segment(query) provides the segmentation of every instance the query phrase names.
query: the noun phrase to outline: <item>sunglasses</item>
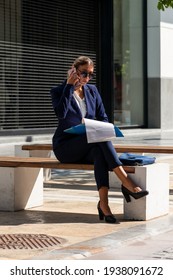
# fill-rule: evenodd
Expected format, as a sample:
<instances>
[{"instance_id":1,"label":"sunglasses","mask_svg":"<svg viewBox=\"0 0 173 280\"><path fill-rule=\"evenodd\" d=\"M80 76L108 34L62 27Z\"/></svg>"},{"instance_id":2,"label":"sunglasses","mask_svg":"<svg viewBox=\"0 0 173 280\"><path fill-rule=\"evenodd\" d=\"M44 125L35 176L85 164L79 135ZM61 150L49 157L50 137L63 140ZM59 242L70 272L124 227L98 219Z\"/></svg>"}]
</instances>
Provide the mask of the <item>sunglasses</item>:
<instances>
[{"instance_id":1,"label":"sunglasses","mask_svg":"<svg viewBox=\"0 0 173 280\"><path fill-rule=\"evenodd\" d=\"M81 76L84 78L90 77L88 78L90 79L94 78L94 74L93 73L89 73L85 71L80 71L79 69L76 71L79 71Z\"/></svg>"}]
</instances>

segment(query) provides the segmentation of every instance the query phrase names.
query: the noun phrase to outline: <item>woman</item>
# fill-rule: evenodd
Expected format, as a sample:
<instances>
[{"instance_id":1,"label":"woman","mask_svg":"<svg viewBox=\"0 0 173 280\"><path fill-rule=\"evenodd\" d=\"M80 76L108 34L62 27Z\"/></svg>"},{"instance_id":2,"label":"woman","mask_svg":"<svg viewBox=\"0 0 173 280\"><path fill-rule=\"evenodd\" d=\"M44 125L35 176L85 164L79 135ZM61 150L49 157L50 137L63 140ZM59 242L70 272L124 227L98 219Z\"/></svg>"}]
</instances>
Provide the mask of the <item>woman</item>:
<instances>
[{"instance_id":1,"label":"woman","mask_svg":"<svg viewBox=\"0 0 173 280\"><path fill-rule=\"evenodd\" d=\"M65 133L64 130L71 127L82 123L82 118L94 119L105 122L108 122L108 118L105 111L100 95L95 85L87 84L92 78L94 70L94 63L89 57L81 56L74 61L71 69L68 72L68 77L60 86L56 87L51 90L52 102L55 113L58 119L58 126L53 137L53 150L55 155L60 162L77 162L94 163L94 173L100 199L97 206L100 220L104 219L108 223L116 223L116 218L112 213L109 206L108 201L109 177L109 171L112 170L122 182L122 192L129 203L131 196L138 199L148 194L148 192L144 191L131 180L124 170L111 141L96 143L87 143L87 139L85 134L79 135Z\"/></svg>"}]
</instances>

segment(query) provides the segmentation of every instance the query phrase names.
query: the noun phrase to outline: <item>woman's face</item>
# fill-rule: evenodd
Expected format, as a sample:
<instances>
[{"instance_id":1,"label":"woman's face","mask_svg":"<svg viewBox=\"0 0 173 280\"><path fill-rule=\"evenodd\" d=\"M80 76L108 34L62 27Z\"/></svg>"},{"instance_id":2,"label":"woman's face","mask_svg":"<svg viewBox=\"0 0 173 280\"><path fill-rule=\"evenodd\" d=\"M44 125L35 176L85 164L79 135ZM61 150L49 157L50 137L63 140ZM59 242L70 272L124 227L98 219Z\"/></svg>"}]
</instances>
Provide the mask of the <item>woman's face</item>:
<instances>
[{"instance_id":1,"label":"woman's face","mask_svg":"<svg viewBox=\"0 0 173 280\"><path fill-rule=\"evenodd\" d=\"M91 65L86 64L84 65L80 65L77 70L77 73L80 78L80 83L83 85L89 82L89 80L93 78L94 67Z\"/></svg>"}]
</instances>

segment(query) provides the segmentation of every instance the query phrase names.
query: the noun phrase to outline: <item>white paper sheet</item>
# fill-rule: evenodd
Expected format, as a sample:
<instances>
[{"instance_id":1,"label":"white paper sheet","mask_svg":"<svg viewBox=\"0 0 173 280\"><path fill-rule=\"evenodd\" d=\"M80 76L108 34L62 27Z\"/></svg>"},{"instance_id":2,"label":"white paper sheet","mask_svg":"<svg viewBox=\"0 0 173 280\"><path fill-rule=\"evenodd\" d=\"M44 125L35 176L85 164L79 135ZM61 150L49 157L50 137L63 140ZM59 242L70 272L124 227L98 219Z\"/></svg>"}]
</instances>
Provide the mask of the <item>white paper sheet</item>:
<instances>
[{"instance_id":1,"label":"white paper sheet","mask_svg":"<svg viewBox=\"0 0 173 280\"><path fill-rule=\"evenodd\" d=\"M87 119L85 118L83 119L85 124L86 130L87 139L88 143L103 142L115 139L116 136L115 135L114 125L111 123L104 122L95 120Z\"/></svg>"}]
</instances>

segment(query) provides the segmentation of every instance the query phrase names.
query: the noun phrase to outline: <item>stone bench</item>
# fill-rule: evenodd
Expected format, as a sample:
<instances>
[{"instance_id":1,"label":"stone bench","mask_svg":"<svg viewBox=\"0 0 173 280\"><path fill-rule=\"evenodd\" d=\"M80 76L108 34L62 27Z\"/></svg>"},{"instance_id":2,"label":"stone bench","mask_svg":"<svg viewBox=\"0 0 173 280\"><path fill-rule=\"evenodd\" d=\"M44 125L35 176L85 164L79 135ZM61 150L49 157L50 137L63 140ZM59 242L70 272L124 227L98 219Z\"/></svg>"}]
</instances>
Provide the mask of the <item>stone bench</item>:
<instances>
[{"instance_id":1,"label":"stone bench","mask_svg":"<svg viewBox=\"0 0 173 280\"><path fill-rule=\"evenodd\" d=\"M43 204L43 168L58 169L64 169L93 170L93 164L71 164L66 163L64 164L59 162L54 158L32 157L16 157L0 157L0 179L1 177L0 188L1 193L0 200L0 211L15 211L40 206ZM169 210L169 165L164 163L156 163L151 165L134 167L124 166L125 171L138 183L145 189L149 190L149 195L139 200L132 200L132 202L127 204L124 200L124 214L125 219L146 220L163 215L168 214Z\"/></svg>"},{"instance_id":2,"label":"stone bench","mask_svg":"<svg viewBox=\"0 0 173 280\"><path fill-rule=\"evenodd\" d=\"M94 166L91 164L84 164L60 163L57 159L53 158L33 157L11 157L7 156L3 157L1 155L0 160L0 179L1 177L0 186L0 211L15 211L39 206L43 204L43 168L58 169L68 169L72 170L76 169L81 170L93 170ZM125 167L126 172L131 173L135 173L135 167Z\"/></svg>"},{"instance_id":3,"label":"stone bench","mask_svg":"<svg viewBox=\"0 0 173 280\"><path fill-rule=\"evenodd\" d=\"M132 199L132 203L127 203L124 199L124 215L125 219L146 220L150 219L167 214L168 214L169 210L169 165L165 163L156 163L154 164L140 167L138 166L135 167L135 172L129 175L144 189L148 189L150 195L145 198L138 200ZM117 152L120 153L126 152L135 153L168 154L173 154L173 146L139 145L134 145L116 144L114 146ZM37 144L23 145L22 148L23 151L28 151L30 156L40 155L43 153L49 153L52 149L52 145L48 143L49 144ZM110 186L115 187L121 188L120 182L111 171L109 175Z\"/></svg>"}]
</instances>

